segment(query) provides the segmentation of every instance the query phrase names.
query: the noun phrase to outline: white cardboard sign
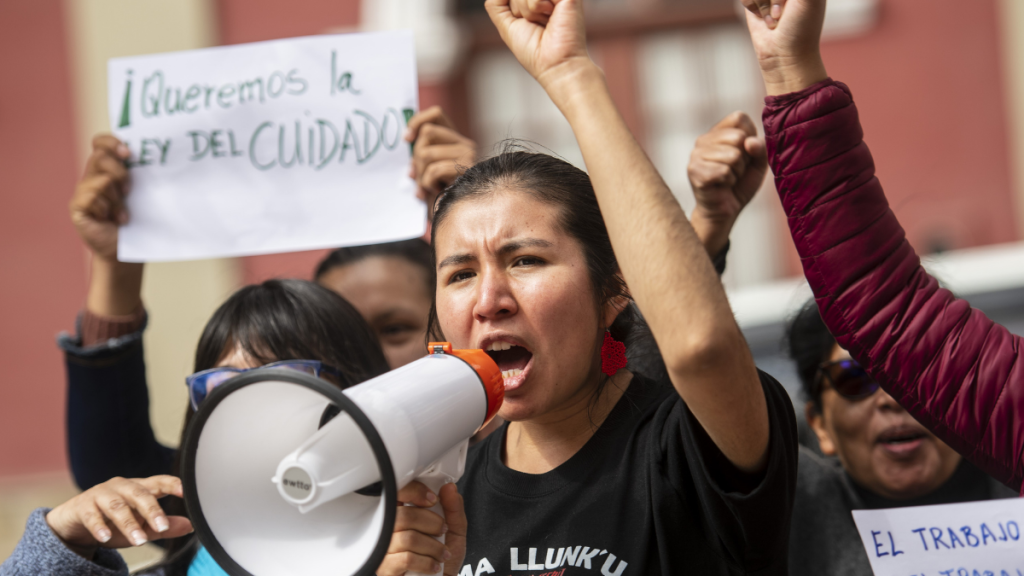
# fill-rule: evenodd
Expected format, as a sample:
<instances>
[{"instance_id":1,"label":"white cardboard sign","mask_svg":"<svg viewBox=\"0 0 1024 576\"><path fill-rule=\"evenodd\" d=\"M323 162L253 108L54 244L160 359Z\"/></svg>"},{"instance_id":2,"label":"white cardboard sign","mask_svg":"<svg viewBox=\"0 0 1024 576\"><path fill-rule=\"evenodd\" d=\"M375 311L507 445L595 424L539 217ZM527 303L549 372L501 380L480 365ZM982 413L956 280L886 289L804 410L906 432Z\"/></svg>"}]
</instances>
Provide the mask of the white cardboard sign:
<instances>
[{"instance_id":1,"label":"white cardboard sign","mask_svg":"<svg viewBox=\"0 0 1024 576\"><path fill-rule=\"evenodd\" d=\"M875 576L1024 576L1024 499L1002 499L957 504L876 510L855 510L853 515Z\"/></svg>"},{"instance_id":2,"label":"white cardboard sign","mask_svg":"<svg viewBox=\"0 0 1024 576\"><path fill-rule=\"evenodd\" d=\"M108 101L112 132L130 147L132 188L127 203L131 221L120 229L118 255L121 261L163 261L260 254L373 243L420 236L425 230L425 205L415 198L415 183L407 176L412 151L403 138L407 119L417 107L417 85L412 32L402 31L308 37L145 56L111 59L108 64Z\"/></svg>"}]
</instances>

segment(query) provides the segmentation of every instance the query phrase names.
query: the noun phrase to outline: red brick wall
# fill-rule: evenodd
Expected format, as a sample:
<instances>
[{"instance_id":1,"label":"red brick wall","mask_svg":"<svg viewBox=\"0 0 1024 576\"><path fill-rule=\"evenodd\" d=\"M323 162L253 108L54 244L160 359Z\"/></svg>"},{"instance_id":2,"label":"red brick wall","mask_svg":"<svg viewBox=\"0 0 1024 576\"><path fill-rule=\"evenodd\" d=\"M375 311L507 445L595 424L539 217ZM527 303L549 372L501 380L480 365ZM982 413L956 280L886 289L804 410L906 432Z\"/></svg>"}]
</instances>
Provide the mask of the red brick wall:
<instances>
[{"instance_id":1,"label":"red brick wall","mask_svg":"<svg viewBox=\"0 0 1024 576\"><path fill-rule=\"evenodd\" d=\"M883 0L878 27L866 35L854 39L829 41L822 47L829 75L848 84L859 108L867 142L875 158L877 173L893 208L917 251L926 252L940 245L950 249L1013 241L1022 238L1014 222L1013 195L1008 147L1010 137L996 0L976 0L956 10L944 9L929 0Z\"/></svg>"},{"instance_id":2,"label":"red brick wall","mask_svg":"<svg viewBox=\"0 0 1024 576\"><path fill-rule=\"evenodd\" d=\"M64 361L53 340L58 331L72 329L76 313L84 302L86 269L83 249L69 221L67 207L78 175L71 81L61 0L34 0L30 2L0 2L0 77L5 79L0 95L0 172L3 176L0 216L0 362L0 476L60 470L66 467L64 432Z\"/></svg>"}]
</instances>

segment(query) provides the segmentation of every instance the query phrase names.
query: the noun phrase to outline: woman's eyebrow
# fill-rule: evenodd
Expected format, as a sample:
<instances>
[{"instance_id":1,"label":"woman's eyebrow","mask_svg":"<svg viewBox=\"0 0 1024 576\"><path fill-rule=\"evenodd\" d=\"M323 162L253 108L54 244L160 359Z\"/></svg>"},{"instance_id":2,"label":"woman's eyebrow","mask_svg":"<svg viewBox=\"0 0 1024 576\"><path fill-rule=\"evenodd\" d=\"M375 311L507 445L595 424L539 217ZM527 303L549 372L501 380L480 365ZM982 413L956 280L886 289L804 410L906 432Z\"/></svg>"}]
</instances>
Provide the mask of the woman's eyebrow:
<instances>
[{"instance_id":1,"label":"woman's eyebrow","mask_svg":"<svg viewBox=\"0 0 1024 576\"><path fill-rule=\"evenodd\" d=\"M448 266L461 265L469 262L476 261L476 257L467 253L462 254L457 254L449 256L440 262L437 267L440 269Z\"/></svg>"},{"instance_id":2,"label":"woman's eyebrow","mask_svg":"<svg viewBox=\"0 0 1024 576\"><path fill-rule=\"evenodd\" d=\"M501 255L505 255L526 248L551 248L554 244L550 241L538 238L523 238L510 241L503 245L497 252ZM449 256L444 259L437 265L438 269L450 266L466 264L477 260L477 257L471 254L464 253Z\"/></svg>"},{"instance_id":3,"label":"woman's eyebrow","mask_svg":"<svg viewBox=\"0 0 1024 576\"><path fill-rule=\"evenodd\" d=\"M512 253L525 248L549 248L553 246L552 242L538 238L523 238L519 239L513 240L503 245L499 250L499 254L506 255L504 254Z\"/></svg>"}]
</instances>

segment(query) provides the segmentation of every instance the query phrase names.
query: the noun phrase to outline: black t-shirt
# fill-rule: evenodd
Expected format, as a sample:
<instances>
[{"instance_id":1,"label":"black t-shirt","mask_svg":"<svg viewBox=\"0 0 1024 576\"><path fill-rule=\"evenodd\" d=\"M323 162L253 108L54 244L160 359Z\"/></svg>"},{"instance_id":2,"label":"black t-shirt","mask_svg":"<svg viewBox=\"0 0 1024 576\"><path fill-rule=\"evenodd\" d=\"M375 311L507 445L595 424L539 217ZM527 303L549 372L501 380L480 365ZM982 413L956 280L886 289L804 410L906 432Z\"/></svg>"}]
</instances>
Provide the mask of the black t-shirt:
<instances>
[{"instance_id":1,"label":"black t-shirt","mask_svg":"<svg viewBox=\"0 0 1024 576\"><path fill-rule=\"evenodd\" d=\"M458 575L519 574L635 576L661 574L785 574L789 524L796 480L797 451L796 430L792 404L782 387L770 376L760 373L770 419L769 459L766 470L754 478L741 474L718 450L672 386L635 376L620 400L592 438L570 459L547 474L524 474L510 469L501 461L507 424L471 449L459 488L464 497L469 525L466 559Z\"/></svg>"}]
</instances>

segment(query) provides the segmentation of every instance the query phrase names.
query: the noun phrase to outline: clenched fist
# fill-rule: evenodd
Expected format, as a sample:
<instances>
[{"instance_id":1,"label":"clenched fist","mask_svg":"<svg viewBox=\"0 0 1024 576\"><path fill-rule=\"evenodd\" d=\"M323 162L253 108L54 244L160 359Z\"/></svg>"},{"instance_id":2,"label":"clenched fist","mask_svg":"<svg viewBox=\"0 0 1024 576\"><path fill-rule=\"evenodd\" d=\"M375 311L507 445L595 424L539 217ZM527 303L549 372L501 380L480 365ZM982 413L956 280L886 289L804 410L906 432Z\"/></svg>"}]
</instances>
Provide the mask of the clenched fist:
<instances>
[{"instance_id":1,"label":"clenched fist","mask_svg":"<svg viewBox=\"0 0 1024 576\"><path fill-rule=\"evenodd\" d=\"M760 187L767 172L767 157L764 141L757 137L757 129L750 117L741 112L734 112L722 120L708 132L698 138L688 166L688 176L698 204L691 215L691 223L710 255L714 257L725 247L732 227L741 211L750 201Z\"/></svg>"}]
</instances>

